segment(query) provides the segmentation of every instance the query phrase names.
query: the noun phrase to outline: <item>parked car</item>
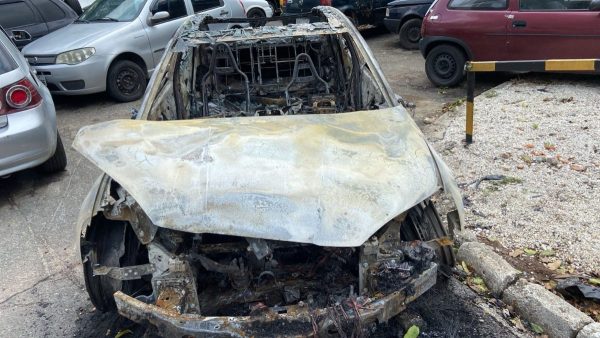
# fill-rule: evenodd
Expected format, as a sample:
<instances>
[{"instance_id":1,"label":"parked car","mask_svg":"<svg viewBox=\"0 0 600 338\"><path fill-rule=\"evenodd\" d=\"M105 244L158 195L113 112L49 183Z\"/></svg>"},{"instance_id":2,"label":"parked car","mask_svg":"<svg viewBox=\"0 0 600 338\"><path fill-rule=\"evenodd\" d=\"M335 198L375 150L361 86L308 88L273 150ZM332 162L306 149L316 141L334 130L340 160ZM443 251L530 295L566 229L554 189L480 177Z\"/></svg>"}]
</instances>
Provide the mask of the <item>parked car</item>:
<instances>
[{"instance_id":1,"label":"parked car","mask_svg":"<svg viewBox=\"0 0 600 338\"><path fill-rule=\"evenodd\" d=\"M208 31L207 23L233 22L200 16L186 22L171 42L153 78L136 119L108 121L80 129L73 146L104 172L83 202L79 219L80 247L86 287L94 306L101 311L115 310L131 320L154 325L164 337L329 337L344 330L347 337L369 336L375 326L389 320L436 283L437 274L455 265L448 229L443 225L430 197L444 191L457 208L449 214L450 229L460 229L463 220L462 197L448 169L426 140L390 87L369 48L349 19L334 7L318 7L298 18L269 18L264 26L224 31ZM249 19L239 19L239 26L245 25Z\"/></svg>"},{"instance_id":2,"label":"parked car","mask_svg":"<svg viewBox=\"0 0 600 338\"><path fill-rule=\"evenodd\" d=\"M77 14L62 0L0 0L0 24L9 35L14 38L17 47L21 48L27 44L43 36L71 23L77 18Z\"/></svg>"},{"instance_id":3,"label":"parked car","mask_svg":"<svg viewBox=\"0 0 600 338\"><path fill-rule=\"evenodd\" d=\"M242 2L247 18L256 19L265 18L269 18L273 16L274 10L271 4L265 0L242 0Z\"/></svg>"},{"instance_id":4,"label":"parked car","mask_svg":"<svg viewBox=\"0 0 600 338\"><path fill-rule=\"evenodd\" d=\"M55 109L50 93L43 83L38 80L30 67L6 33L0 27L0 173L0 177L25 169L37 167L46 172L55 172L63 170L66 166L67 162L65 151L57 129Z\"/></svg>"},{"instance_id":5,"label":"parked car","mask_svg":"<svg viewBox=\"0 0 600 338\"><path fill-rule=\"evenodd\" d=\"M307 13L317 6L331 6L337 8L350 18L355 25L373 25L378 26L383 25L387 5L391 0L331 0L284 0L285 3L283 11L283 15L293 15L301 13Z\"/></svg>"},{"instance_id":6,"label":"parked car","mask_svg":"<svg viewBox=\"0 0 600 338\"><path fill-rule=\"evenodd\" d=\"M528 0L438 0L432 5L425 18L422 28L421 52L426 59L426 73L431 82L438 86L452 86L461 82L464 76L464 65L467 60L482 61L568 59L579 59L600 58L600 26L597 21L600 14L600 0L560 0L550 1Z\"/></svg>"},{"instance_id":7,"label":"parked car","mask_svg":"<svg viewBox=\"0 0 600 338\"><path fill-rule=\"evenodd\" d=\"M46 80L50 91L55 94L73 95L97 93L107 91L110 96L118 101L125 102L139 99L143 94L149 77L163 55L167 43L177 29L186 18L195 13L205 13L217 18L246 17L240 0L126 0L122 1L104 0L97 0L74 23L41 38L25 47L23 52L30 63ZM228 28L229 24L225 23L213 28Z\"/></svg>"},{"instance_id":8,"label":"parked car","mask_svg":"<svg viewBox=\"0 0 600 338\"><path fill-rule=\"evenodd\" d=\"M394 34L398 34L401 47L408 49L418 49L419 45L421 26L423 17L431 5L434 0L396 0L389 3L386 10L386 15L384 23L388 30Z\"/></svg>"}]
</instances>

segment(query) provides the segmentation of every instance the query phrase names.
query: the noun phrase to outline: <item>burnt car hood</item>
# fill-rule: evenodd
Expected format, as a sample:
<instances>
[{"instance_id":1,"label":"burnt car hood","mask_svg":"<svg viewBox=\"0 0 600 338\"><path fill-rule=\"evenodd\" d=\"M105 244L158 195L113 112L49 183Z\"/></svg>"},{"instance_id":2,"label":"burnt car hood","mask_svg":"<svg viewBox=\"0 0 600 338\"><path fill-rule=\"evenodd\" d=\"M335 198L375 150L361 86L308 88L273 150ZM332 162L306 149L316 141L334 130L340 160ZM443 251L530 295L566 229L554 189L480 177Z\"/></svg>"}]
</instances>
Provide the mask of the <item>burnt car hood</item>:
<instances>
[{"instance_id":1,"label":"burnt car hood","mask_svg":"<svg viewBox=\"0 0 600 338\"><path fill-rule=\"evenodd\" d=\"M391 219L432 195L442 186L435 159L419 129L402 107L378 110L326 115L273 116L171 121L115 120L85 127L80 130L74 142L76 149L121 185L133 196L155 225L166 228L195 233L210 233L306 243L324 246L352 247L360 245Z\"/></svg>"}]
</instances>

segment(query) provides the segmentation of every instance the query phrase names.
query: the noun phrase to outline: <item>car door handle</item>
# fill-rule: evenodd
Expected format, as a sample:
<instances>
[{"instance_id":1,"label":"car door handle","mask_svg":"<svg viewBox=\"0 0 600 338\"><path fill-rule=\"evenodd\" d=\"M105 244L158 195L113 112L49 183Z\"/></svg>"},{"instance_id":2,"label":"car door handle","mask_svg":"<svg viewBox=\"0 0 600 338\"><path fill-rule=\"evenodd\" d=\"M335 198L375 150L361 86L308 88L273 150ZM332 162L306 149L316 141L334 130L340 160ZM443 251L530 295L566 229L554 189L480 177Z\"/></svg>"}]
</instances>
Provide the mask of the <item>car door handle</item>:
<instances>
[{"instance_id":1,"label":"car door handle","mask_svg":"<svg viewBox=\"0 0 600 338\"><path fill-rule=\"evenodd\" d=\"M229 12L224 10L221 10L220 15L225 15L229 14Z\"/></svg>"},{"instance_id":2,"label":"car door handle","mask_svg":"<svg viewBox=\"0 0 600 338\"><path fill-rule=\"evenodd\" d=\"M514 28L523 28L527 26L527 25L526 21L516 20L512 22L513 29Z\"/></svg>"}]
</instances>

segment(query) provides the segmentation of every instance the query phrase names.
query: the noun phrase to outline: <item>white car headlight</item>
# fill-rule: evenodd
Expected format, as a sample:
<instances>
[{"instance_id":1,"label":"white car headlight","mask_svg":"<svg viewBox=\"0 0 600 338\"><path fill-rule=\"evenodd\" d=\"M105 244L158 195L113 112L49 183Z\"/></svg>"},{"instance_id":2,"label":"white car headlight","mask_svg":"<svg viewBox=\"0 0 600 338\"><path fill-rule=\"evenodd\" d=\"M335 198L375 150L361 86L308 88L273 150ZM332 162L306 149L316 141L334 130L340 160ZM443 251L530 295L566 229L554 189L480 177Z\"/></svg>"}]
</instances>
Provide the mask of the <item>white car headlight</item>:
<instances>
[{"instance_id":1,"label":"white car headlight","mask_svg":"<svg viewBox=\"0 0 600 338\"><path fill-rule=\"evenodd\" d=\"M390 7L386 8L385 16L388 17L390 16L390 8L388 8Z\"/></svg>"},{"instance_id":2,"label":"white car headlight","mask_svg":"<svg viewBox=\"0 0 600 338\"><path fill-rule=\"evenodd\" d=\"M86 60L90 57L95 53L95 48L91 47L87 47L85 48L78 49L58 54L56 60L56 64L64 64L73 65L78 64Z\"/></svg>"}]
</instances>

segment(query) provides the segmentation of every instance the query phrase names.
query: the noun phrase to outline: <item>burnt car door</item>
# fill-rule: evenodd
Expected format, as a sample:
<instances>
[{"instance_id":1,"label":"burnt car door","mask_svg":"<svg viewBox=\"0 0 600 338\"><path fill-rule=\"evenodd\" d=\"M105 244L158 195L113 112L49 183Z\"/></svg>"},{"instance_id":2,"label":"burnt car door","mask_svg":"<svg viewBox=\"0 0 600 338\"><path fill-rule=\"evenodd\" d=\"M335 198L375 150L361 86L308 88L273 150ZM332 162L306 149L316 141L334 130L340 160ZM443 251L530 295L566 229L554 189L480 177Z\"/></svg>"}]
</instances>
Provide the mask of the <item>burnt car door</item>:
<instances>
[{"instance_id":1,"label":"burnt car door","mask_svg":"<svg viewBox=\"0 0 600 338\"><path fill-rule=\"evenodd\" d=\"M509 59L524 60L600 58L600 2L588 0L515 0L518 6L508 17L509 23L508 31L509 47Z\"/></svg>"},{"instance_id":2,"label":"burnt car door","mask_svg":"<svg viewBox=\"0 0 600 338\"><path fill-rule=\"evenodd\" d=\"M31 5L31 4L24 1L2 1L0 4L0 25L7 31L10 36L14 37L15 43L19 49L23 47L28 43L48 33L48 28L43 19L39 16Z\"/></svg>"}]
</instances>

